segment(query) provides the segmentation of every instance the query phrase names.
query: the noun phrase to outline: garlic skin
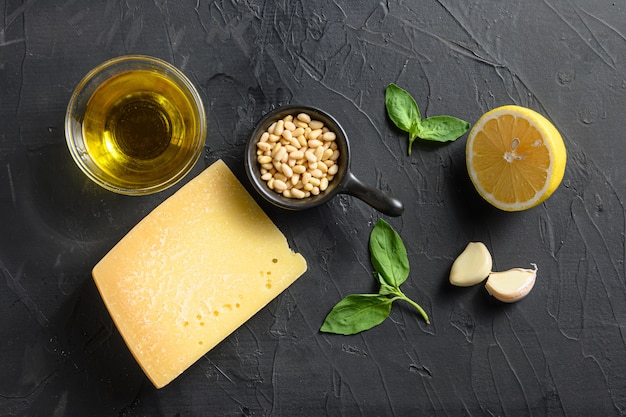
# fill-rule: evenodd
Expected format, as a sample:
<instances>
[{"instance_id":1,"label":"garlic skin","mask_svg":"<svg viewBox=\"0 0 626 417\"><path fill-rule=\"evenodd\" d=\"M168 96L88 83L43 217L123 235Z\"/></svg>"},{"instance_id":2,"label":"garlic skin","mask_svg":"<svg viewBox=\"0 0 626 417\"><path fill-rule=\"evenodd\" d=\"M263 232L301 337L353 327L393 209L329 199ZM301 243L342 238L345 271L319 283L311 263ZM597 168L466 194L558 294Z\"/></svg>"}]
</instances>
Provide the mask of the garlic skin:
<instances>
[{"instance_id":1,"label":"garlic skin","mask_svg":"<svg viewBox=\"0 0 626 417\"><path fill-rule=\"evenodd\" d=\"M502 302L509 303L517 302L527 296L534 286L538 269L536 264L531 264L534 269L515 268L500 272L492 272L490 273L485 286L490 295Z\"/></svg>"},{"instance_id":2,"label":"garlic skin","mask_svg":"<svg viewBox=\"0 0 626 417\"><path fill-rule=\"evenodd\" d=\"M486 246L481 242L470 242L459 256L455 260L451 268L449 280L452 285L464 287L472 286L481 282L487 278L491 271L492 265L492 258L490 253Z\"/></svg>"}]
</instances>

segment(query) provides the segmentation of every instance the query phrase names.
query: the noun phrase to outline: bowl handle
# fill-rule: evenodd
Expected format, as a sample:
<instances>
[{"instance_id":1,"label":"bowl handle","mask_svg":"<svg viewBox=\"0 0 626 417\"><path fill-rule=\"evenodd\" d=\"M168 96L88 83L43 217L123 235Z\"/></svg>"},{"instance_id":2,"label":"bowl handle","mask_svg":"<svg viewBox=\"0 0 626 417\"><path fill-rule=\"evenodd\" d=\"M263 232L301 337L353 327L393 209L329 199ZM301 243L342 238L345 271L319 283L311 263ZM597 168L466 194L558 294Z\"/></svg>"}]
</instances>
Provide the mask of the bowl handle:
<instances>
[{"instance_id":1,"label":"bowl handle","mask_svg":"<svg viewBox=\"0 0 626 417\"><path fill-rule=\"evenodd\" d=\"M383 191L365 184L364 184L349 171L345 174L343 189L339 192L351 195L363 201L375 209L384 214L395 217L402 215L404 207L402 202Z\"/></svg>"}]
</instances>

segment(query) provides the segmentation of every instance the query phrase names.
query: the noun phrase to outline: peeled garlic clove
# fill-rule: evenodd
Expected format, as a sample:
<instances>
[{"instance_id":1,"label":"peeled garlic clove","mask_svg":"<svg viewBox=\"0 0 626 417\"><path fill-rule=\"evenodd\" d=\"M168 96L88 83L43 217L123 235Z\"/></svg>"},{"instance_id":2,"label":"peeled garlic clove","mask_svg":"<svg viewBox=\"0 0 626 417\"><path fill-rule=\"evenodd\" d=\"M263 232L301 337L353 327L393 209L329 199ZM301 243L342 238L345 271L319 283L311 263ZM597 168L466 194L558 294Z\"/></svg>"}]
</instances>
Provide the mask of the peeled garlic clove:
<instances>
[{"instance_id":1,"label":"peeled garlic clove","mask_svg":"<svg viewBox=\"0 0 626 417\"><path fill-rule=\"evenodd\" d=\"M533 264L534 269L514 268L506 271L490 273L485 285L488 292L497 299L503 302L510 303L518 301L525 297L531 290L535 284L537 271L537 266Z\"/></svg>"},{"instance_id":2,"label":"peeled garlic clove","mask_svg":"<svg viewBox=\"0 0 626 417\"><path fill-rule=\"evenodd\" d=\"M491 271L492 265L492 258L490 253L486 246L480 242L470 242L462 253L457 257L452 266L449 279L451 284L464 287L474 285L480 283L488 276Z\"/></svg>"}]
</instances>

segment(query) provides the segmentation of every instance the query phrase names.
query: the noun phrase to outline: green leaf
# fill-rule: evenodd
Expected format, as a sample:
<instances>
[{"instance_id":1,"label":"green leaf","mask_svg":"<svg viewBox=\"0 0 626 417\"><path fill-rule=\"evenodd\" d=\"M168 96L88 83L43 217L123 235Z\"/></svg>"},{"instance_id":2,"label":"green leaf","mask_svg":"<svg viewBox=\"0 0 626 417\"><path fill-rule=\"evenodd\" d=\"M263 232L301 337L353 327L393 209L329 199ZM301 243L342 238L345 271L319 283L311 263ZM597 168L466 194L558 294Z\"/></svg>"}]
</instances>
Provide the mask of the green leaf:
<instances>
[{"instance_id":1,"label":"green leaf","mask_svg":"<svg viewBox=\"0 0 626 417\"><path fill-rule=\"evenodd\" d=\"M422 120L417 104L411 95L405 90L392 83L386 87L385 102L388 115L395 125L402 130L409 133L408 155L411 155L412 146L417 137L426 140L444 142L456 140L471 128L469 123L457 118L450 116L433 116Z\"/></svg>"},{"instance_id":2,"label":"green leaf","mask_svg":"<svg viewBox=\"0 0 626 417\"><path fill-rule=\"evenodd\" d=\"M346 297L336 304L326 318L319 331L347 335L355 334L372 328L382 323L388 316L391 310L393 300L381 294L353 294Z\"/></svg>"},{"instance_id":3,"label":"green leaf","mask_svg":"<svg viewBox=\"0 0 626 417\"><path fill-rule=\"evenodd\" d=\"M420 120L419 131L419 137L426 140L438 141L441 142L454 141L468 131L471 124L455 117L442 115L444 116L435 116Z\"/></svg>"},{"instance_id":4,"label":"green leaf","mask_svg":"<svg viewBox=\"0 0 626 417\"><path fill-rule=\"evenodd\" d=\"M413 306L422 316L426 323L430 323L429 318L423 308L405 295L399 287L409 276L409 264L405 246L397 232L383 219L379 219L371 232L369 245L372 264L375 270L374 275L380 285L379 294L353 294L349 295L336 304L325 319L319 331L347 335L355 334L372 328L382 323L389 315L394 301L403 300Z\"/></svg>"},{"instance_id":5,"label":"green leaf","mask_svg":"<svg viewBox=\"0 0 626 417\"><path fill-rule=\"evenodd\" d=\"M410 269L406 249L401 238L395 230L383 219L379 219L371 233L369 242L371 261L374 268L379 274L387 285L397 288L407 279Z\"/></svg>"},{"instance_id":6,"label":"green leaf","mask_svg":"<svg viewBox=\"0 0 626 417\"><path fill-rule=\"evenodd\" d=\"M397 295L398 293L398 289L392 286L388 285L385 281L385 280L381 274L377 272L375 272L375 274L380 284L379 294L384 295Z\"/></svg>"},{"instance_id":7,"label":"green leaf","mask_svg":"<svg viewBox=\"0 0 626 417\"><path fill-rule=\"evenodd\" d=\"M385 102L388 115L395 125L402 130L410 133L416 130L421 118L418 106L412 96L405 90L392 83L388 85L386 89Z\"/></svg>"}]
</instances>

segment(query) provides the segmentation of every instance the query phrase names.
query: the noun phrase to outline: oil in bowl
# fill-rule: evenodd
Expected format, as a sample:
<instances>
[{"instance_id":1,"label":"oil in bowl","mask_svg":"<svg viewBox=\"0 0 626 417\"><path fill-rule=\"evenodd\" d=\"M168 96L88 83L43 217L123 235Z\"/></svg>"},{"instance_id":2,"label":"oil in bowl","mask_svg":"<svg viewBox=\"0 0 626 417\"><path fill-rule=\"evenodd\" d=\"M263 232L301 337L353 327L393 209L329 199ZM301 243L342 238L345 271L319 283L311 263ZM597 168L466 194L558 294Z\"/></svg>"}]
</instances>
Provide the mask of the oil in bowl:
<instances>
[{"instance_id":1,"label":"oil in bowl","mask_svg":"<svg viewBox=\"0 0 626 417\"><path fill-rule=\"evenodd\" d=\"M103 187L119 193L132 195L147 194L163 190L181 179L189 172L200 156L206 133L206 125L203 105L198 93L189 80L178 70L167 62L144 56L125 56L106 62L90 72L78 86L69 104L66 119L66 136L71 153L78 165L87 176Z\"/></svg>"}]
</instances>

